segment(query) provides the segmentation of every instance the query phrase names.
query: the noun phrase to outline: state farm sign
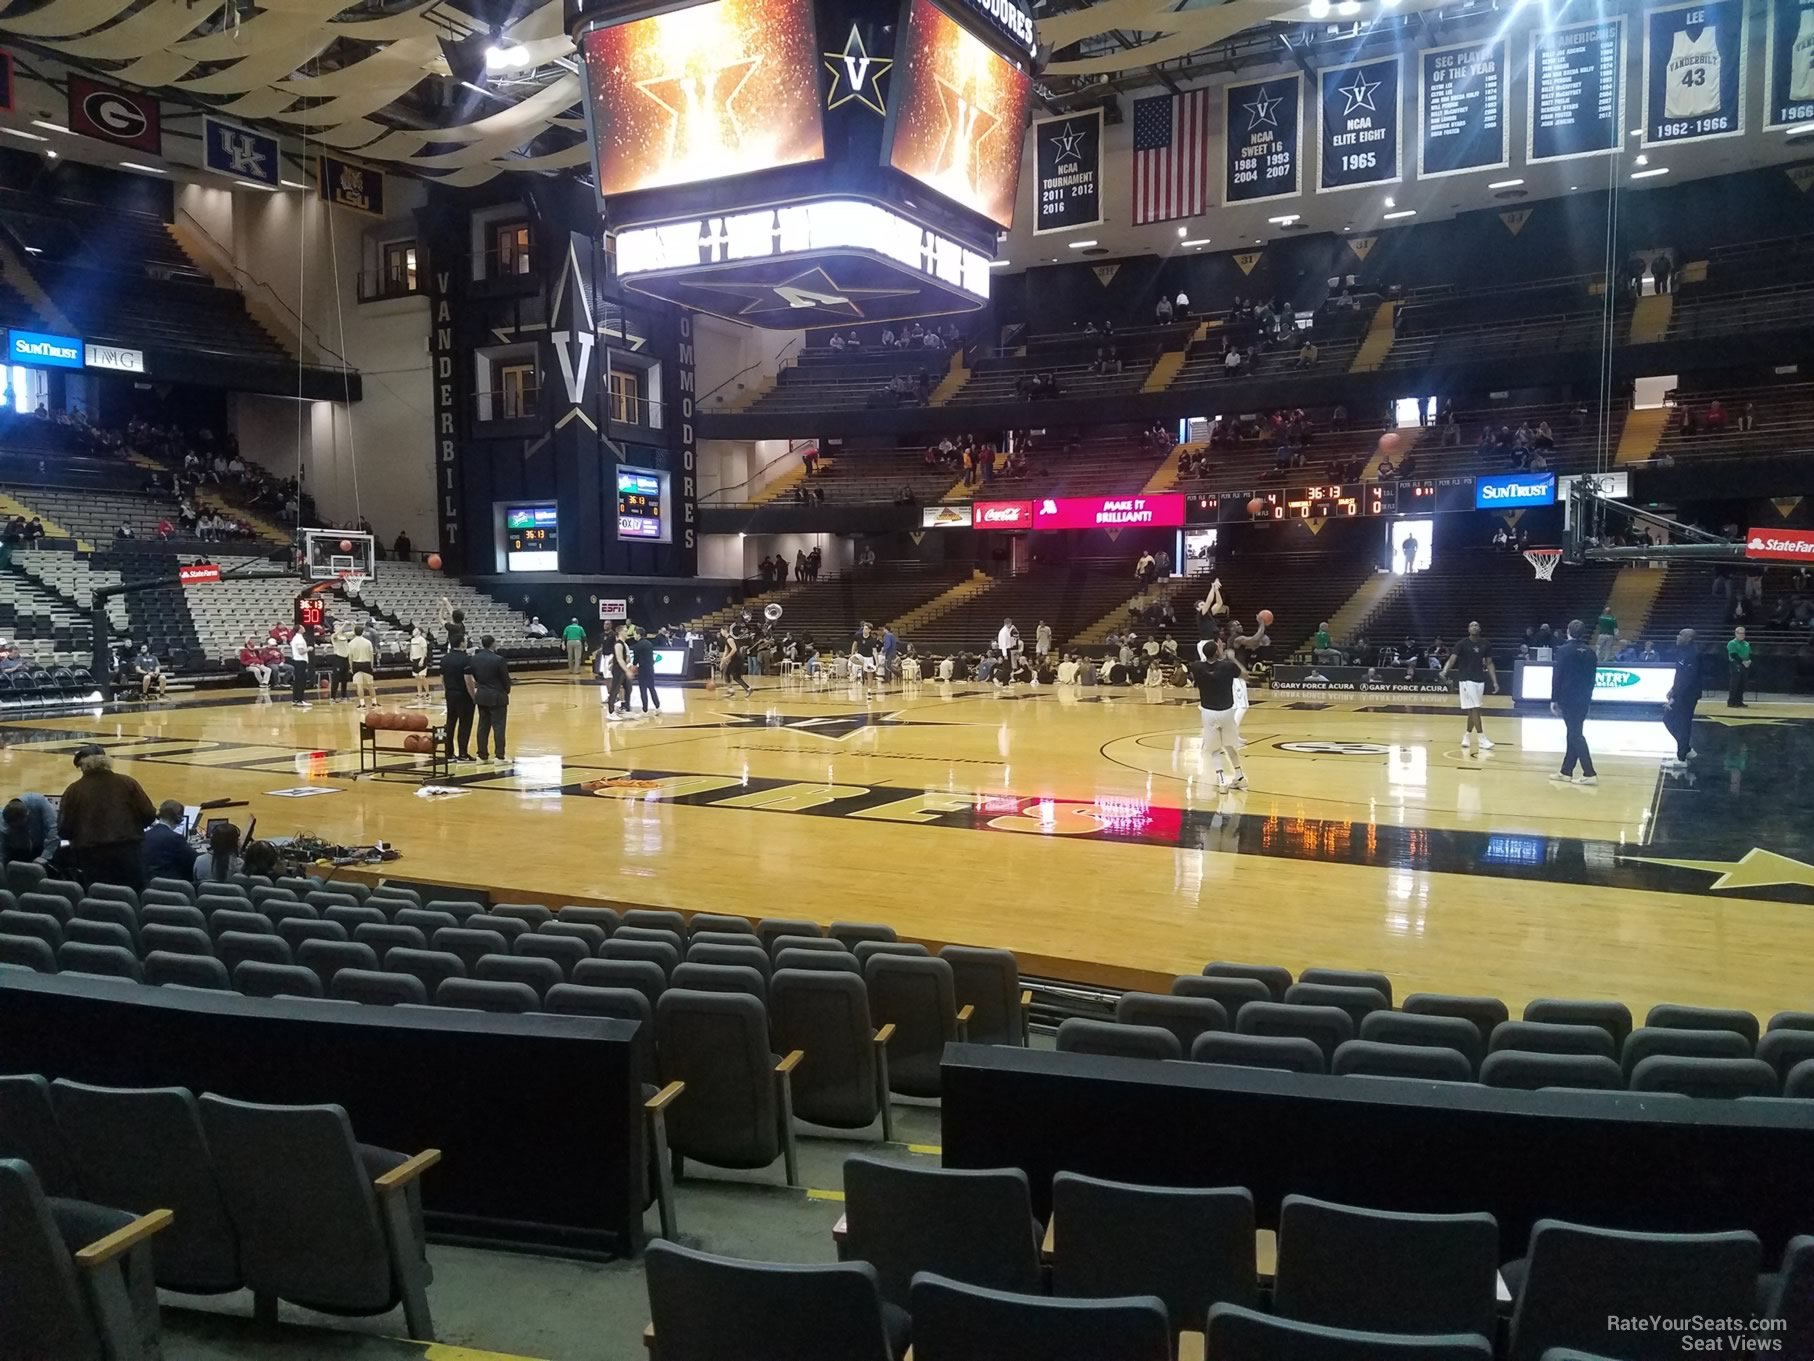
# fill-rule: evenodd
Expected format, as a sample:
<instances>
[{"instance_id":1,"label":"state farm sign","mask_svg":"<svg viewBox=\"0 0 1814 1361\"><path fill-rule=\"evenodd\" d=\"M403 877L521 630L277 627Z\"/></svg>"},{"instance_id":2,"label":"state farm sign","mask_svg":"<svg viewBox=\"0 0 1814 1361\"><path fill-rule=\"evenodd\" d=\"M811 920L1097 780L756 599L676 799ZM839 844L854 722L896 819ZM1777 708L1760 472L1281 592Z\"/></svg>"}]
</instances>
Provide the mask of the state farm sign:
<instances>
[{"instance_id":1,"label":"state farm sign","mask_svg":"<svg viewBox=\"0 0 1814 1361\"><path fill-rule=\"evenodd\" d=\"M1747 559L1798 562L1814 565L1814 530L1776 529L1767 530L1754 528L1747 531L1745 555Z\"/></svg>"},{"instance_id":2,"label":"state farm sign","mask_svg":"<svg viewBox=\"0 0 1814 1361\"><path fill-rule=\"evenodd\" d=\"M178 566L179 581L181 585L216 583L221 580L221 569L218 564L196 564Z\"/></svg>"},{"instance_id":3,"label":"state farm sign","mask_svg":"<svg viewBox=\"0 0 1814 1361\"><path fill-rule=\"evenodd\" d=\"M1032 501L1007 501L1003 502L980 502L975 504L972 523L975 529L1000 529L1031 528L1034 518L1034 505Z\"/></svg>"}]
</instances>

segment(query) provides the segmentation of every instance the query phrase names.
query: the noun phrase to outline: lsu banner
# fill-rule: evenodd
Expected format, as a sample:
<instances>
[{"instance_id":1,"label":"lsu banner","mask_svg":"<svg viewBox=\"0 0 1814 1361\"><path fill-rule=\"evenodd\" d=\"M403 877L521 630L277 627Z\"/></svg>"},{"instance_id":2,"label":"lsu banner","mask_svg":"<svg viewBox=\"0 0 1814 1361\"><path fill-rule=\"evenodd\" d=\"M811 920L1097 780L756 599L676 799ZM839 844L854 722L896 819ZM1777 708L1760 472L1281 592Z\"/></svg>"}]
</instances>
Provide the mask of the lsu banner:
<instances>
[{"instance_id":1,"label":"lsu banner","mask_svg":"<svg viewBox=\"0 0 1814 1361\"><path fill-rule=\"evenodd\" d=\"M1401 179L1402 114L1399 56L1395 56L1318 71L1320 103L1319 193L1396 182Z\"/></svg>"},{"instance_id":2,"label":"lsu banner","mask_svg":"<svg viewBox=\"0 0 1814 1361\"><path fill-rule=\"evenodd\" d=\"M1103 110L1099 107L1080 113L1035 121L1033 128L1036 164L1035 187L1035 235L1097 225L1103 221L1101 183Z\"/></svg>"},{"instance_id":3,"label":"lsu banner","mask_svg":"<svg viewBox=\"0 0 1814 1361\"><path fill-rule=\"evenodd\" d=\"M318 195L324 201L380 218L384 217L384 177L382 172L323 154L318 160Z\"/></svg>"},{"instance_id":4,"label":"lsu banner","mask_svg":"<svg viewBox=\"0 0 1814 1361\"><path fill-rule=\"evenodd\" d=\"M1814 0L1770 0L1766 85L1765 126L1771 128L1802 126L1814 121Z\"/></svg>"},{"instance_id":5,"label":"lsu banner","mask_svg":"<svg viewBox=\"0 0 1814 1361\"><path fill-rule=\"evenodd\" d=\"M1502 37L1486 42L1427 49L1420 56L1420 107L1419 176L1429 178L1506 167L1509 163L1506 109L1506 44Z\"/></svg>"},{"instance_id":6,"label":"lsu banner","mask_svg":"<svg viewBox=\"0 0 1814 1361\"><path fill-rule=\"evenodd\" d=\"M1613 153L1624 135L1623 96L1624 32L1622 16L1548 29L1538 28L1532 32L1529 66L1526 159L1533 163Z\"/></svg>"},{"instance_id":7,"label":"lsu banner","mask_svg":"<svg viewBox=\"0 0 1814 1361\"><path fill-rule=\"evenodd\" d=\"M1224 204L1249 203L1294 196L1301 192L1302 73L1292 73L1269 81L1229 86L1225 92L1225 128Z\"/></svg>"},{"instance_id":8,"label":"lsu banner","mask_svg":"<svg viewBox=\"0 0 1814 1361\"><path fill-rule=\"evenodd\" d=\"M206 115L204 121L205 165L210 169L227 176L277 188L281 178L279 143L276 137L247 130Z\"/></svg>"},{"instance_id":9,"label":"lsu banner","mask_svg":"<svg viewBox=\"0 0 1814 1361\"><path fill-rule=\"evenodd\" d=\"M1648 11L1644 17L1643 143L1648 146L1742 135L1744 128L1745 0L1707 0Z\"/></svg>"}]
</instances>

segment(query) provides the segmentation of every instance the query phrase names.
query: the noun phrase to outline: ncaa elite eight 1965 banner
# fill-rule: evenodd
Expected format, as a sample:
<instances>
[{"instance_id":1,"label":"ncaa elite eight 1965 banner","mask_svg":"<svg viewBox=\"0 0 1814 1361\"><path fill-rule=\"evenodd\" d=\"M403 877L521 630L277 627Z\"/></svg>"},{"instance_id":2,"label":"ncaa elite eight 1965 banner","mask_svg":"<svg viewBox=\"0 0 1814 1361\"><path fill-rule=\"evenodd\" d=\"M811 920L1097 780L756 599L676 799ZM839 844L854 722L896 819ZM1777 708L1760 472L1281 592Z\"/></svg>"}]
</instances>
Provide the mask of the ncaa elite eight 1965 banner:
<instances>
[{"instance_id":1,"label":"ncaa elite eight 1965 banner","mask_svg":"<svg viewBox=\"0 0 1814 1361\"><path fill-rule=\"evenodd\" d=\"M1101 161L1103 110L1099 107L1084 112L1037 120L1033 125L1035 156L1034 199L1035 235L1096 225L1102 222Z\"/></svg>"},{"instance_id":2,"label":"ncaa elite eight 1965 banner","mask_svg":"<svg viewBox=\"0 0 1814 1361\"><path fill-rule=\"evenodd\" d=\"M1399 56L1390 57L1317 71L1320 100L1318 192L1322 192L1398 182L1401 178L1402 112Z\"/></svg>"},{"instance_id":3,"label":"ncaa elite eight 1965 banner","mask_svg":"<svg viewBox=\"0 0 1814 1361\"><path fill-rule=\"evenodd\" d=\"M1744 130L1744 70L1747 46L1744 11L1746 0L1707 0L1703 3L1675 4L1644 14L1643 106L1644 122L1642 141L1648 146L1741 135Z\"/></svg>"}]
</instances>

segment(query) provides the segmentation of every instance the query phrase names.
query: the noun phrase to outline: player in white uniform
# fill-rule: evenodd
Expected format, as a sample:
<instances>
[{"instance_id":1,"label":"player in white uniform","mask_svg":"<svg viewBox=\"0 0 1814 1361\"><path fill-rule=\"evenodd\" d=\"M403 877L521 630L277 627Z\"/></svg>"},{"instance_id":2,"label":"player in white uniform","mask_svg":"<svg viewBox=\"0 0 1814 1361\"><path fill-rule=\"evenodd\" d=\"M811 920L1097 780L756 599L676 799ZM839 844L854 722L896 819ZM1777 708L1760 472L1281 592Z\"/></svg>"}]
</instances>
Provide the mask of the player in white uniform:
<instances>
[{"instance_id":1,"label":"player in white uniform","mask_svg":"<svg viewBox=\"0 0 1814 1361\"><path fill-rule=\"evenodd\" d=\"M1664 118L1672 120L1701 117L1717 112L1720 105L1722 57L1718 47L1716 29L1707 24L1696 37L1690 38L1686 30L1678 30L1673 36L1665 74Z\"/></svg>"},{"instance_id":2,"label":"player in white uniform","mask_svg":"<svg viewBox=\"0 0 1814 1361\"><path fill-rule=\"evenodd\" d=\"M1790 49L1790 67L1789 98L1796 102L1814 100L1814 7L1804 5L1800 11L1798 31Z\"/></svg>"}]
</instances>

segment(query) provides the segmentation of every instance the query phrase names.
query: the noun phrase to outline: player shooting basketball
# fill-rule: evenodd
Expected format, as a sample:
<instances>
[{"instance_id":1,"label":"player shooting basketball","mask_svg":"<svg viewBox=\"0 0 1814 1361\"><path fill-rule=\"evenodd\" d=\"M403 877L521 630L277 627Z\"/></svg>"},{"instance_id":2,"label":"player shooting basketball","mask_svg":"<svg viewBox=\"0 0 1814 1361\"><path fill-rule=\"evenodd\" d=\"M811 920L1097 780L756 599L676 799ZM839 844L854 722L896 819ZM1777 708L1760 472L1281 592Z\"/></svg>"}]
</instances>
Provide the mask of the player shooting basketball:
<instances>
[{"instance_id":1,"label":"player shooting basketball","mask_svg":"<svg viewBox=\"0 0 1814 1361\"><path fill-rule=\"evenodd\" d=\"M1199 705L1203 734L1203 747L1215 772L1219 789L1245 789L1246 777L1239 755L1240 741L1239 726L1244 703L1237 703L1237 686L1244 691L1246 671L1221 639L1199 641L1197 648L1198 660L1187 668L1199 691ZM1232 774L1224 776L1225 759Z\"/></svg>"}]
</instances>

